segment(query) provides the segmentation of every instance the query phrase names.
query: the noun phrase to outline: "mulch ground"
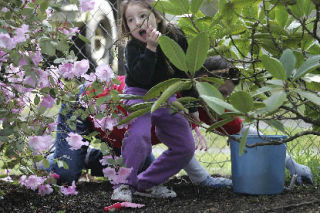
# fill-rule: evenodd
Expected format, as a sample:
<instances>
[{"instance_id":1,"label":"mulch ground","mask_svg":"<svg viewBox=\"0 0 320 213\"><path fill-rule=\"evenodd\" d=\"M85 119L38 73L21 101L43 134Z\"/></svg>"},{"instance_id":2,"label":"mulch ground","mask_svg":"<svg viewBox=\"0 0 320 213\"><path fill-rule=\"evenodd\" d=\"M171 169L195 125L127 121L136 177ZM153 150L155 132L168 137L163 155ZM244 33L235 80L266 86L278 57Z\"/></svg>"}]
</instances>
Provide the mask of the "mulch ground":
<instances>
[{"instance_id":1,"label":"mulch ground","mask_svg":"<svg viewBox=\"0 0 320 213\"><path fill-rule=\"evenodd\" d=\"M286 190L280 195L264 195L257 196L238 194L233 193L231 188L217 189L201 188L193 186L187 176L177 178L172 178L166 185L175 190L178 196L172 199L155 199L138 197L134 197L133 202L138 203L145 204L145 207L138 209L123 208L118 212L159 212L163 213L174 212L251 212L320 212L320 187L311 185L297 186L290 191ZM20 186L0 181L0 188L4 193L3 197L0 201L0 212L29 212L43 213L52 212L57 212L61 213L66 212L104 212L104 207L115 203L110 199L112 191L112 185L107 182L81 182L77 184L78 195L74 196L65 196L55 192L49 195L43 196L38 195L37 193Z\"/></svg>"}]
</instances>

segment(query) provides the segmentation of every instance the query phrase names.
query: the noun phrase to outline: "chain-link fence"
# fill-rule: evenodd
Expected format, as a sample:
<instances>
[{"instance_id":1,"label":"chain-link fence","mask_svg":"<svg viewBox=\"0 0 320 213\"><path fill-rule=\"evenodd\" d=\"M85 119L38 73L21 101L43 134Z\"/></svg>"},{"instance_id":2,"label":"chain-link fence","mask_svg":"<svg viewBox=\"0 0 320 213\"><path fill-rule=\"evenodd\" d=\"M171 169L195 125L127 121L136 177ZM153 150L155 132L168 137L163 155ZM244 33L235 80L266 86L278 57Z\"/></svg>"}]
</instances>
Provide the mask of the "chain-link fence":
<instances>
[{"instance_id":1,"label":"chain-link fence","mask_svg":"<svg viewBox=\"0 0 320 213\"><path fill-rule=\"evenodd\" d=\"M67 22L70 27L78 27L80 30L80 36L76 36L72 38L73 43L72 48L79 60L86 58L90 60L91 69L102 63L106 63L111 65L115 72L121 75L125 73L124 66L124 47L119 41L117 36L119 20L119 8L120 0L96 0L94 9L85 13L81 13L75 5L71 4L66 0L64 0L62 10L53 14L50 21L57 22ZM196 150L196 157L207 170L212 174L217 174L226 176L231 175L230 151L226 137L219 136L212 133L204 133L208 141L208 151L200 150ZM292 141L287 144L287 152L298 162L309 166L314 171L320 171L319 164L320 142L317 136L309 135L301 137ZM299 120L284 123L289 137L300 131L313 128L311 126ZM264 134L274 135L283 133L277 131L267 125L263 125L258 129ZM157 157L165 148L163 144L154 146L153 151ZM175 21L178 17L171 16L167 16L168 21ZM91 43L84 42L87 38Z\"/></svg>"}]
</instances>

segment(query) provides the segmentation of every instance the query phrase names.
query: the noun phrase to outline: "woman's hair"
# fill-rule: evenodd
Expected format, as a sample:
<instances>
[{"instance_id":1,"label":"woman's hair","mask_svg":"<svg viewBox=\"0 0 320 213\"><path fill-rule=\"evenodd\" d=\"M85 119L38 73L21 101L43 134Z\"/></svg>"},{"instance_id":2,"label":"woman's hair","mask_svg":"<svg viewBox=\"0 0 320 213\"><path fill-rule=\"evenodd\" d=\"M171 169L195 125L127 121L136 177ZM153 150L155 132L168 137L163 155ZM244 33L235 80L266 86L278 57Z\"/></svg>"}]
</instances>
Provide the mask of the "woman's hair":
<instances>
[{"instance_id":1,"label":"woman's hair","mask_svg":"<svg viewBox=\"0 0 320 213\"><path fill-rule=\"evenodd\" d=\"M157 27L157 30L163 34L167 32L167 24L165 20L159 11L155 10L153 6L152 5L152 1L150 0L123 0L121 3L120 7L120 11L121 17L119 31L119 38L128 37L130 37L130 32L127 22L125 14L127 9L130 5L139 5L145 8L150 10L155 16L156 20L160 20Z\"/></svg>"}]
</instances>

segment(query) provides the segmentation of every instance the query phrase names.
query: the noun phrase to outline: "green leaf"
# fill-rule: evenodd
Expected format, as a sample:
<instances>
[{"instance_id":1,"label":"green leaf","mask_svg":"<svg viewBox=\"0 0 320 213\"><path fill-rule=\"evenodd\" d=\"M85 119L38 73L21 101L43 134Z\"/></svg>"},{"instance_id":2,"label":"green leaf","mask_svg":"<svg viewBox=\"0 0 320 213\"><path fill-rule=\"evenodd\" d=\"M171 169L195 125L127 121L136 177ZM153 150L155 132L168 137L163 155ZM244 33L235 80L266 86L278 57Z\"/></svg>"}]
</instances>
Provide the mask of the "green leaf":
<instances>
[{"instance_id":1,"label":"green leaf","mask_svg":"<svg viewBox=\"0 0 320 213\"><path fill-rule=\"evenodd\" d=\"M105 102L106 102L106 101L108 98L108 96L103 96L99 97L96 101L96 105L99 106Z\"/></svg>"},{"instance_id":2,"label":"green leaf","mask_svg":"<svg viewBox=\"0 0 320 213\"><path fill-rule=\"evenodd\" d=\"M129 106L127 110L129 112L133 112L138 110L143 109L147 107L149 107L151 109L152 104L153 106L153 102L144 102L140 103L137 103Z\"/></svg>"},{"instance_id":3,"label":"green leaf","mask_svg":"<svg viewBox=\"0 0 320 213\"><path fill-rule=\"evenodd\" d=\"M179 69L186 72L188 71L188 68L186 62L186 56L183 50L180 46L180 45L170 38L166 36L160 36L159 40L159 44L162 50L171 63Z\"/></svg>"},{"instance_id":4,"label":"green leaf","mask_svg":"<svg viewBox=\"0 0 320 213\"><path fill-rule=\"evenodd\" d=\"M45 157L42 162L42 163L45 168L49 168L50 167L50 163L49 162Z\"/></svg>"},{"instance_id":5,"label":"green leaf","mask_svg":"<svg viewBox=\"0 0 320 213\"><path fill-rule=\"evenodd\" d=\"M67 42L62 40L63 41L59 41L57 46L56 47L59 51L64 52L68 50L69 48L69 46Z\"/></svg>"},{"instance_id":6,"label":"green leaf","mask_svg":"<svg viewBox=\"0 0 320 213\"><path fill-rule=\"evenodd\" d=\"M246 113L253 109L253 98L247 93L243 91L239 91L234 93L230 96L230 101L233 106L241 112Z\"/></svg>"},{"instance_id":7,"label":"green leaf","mask_svg":"<svg viewBox=\"0 0 320 213\"><path fill-rule=\"evenodd\" d=\"M270 126L275 128L276 129L280 131L286 135L287 133L284 127L283 123L279 122L281 121L275 120L264 120L264 122Z\"/></svg>"},{"instance_id":8,"label":"green leaf","mask_svg":"<svg viewBox=\"0 0 320 213\"><path fill-rule=\"evenodd\" d=\"M83 41L88 44L90 44L91 43L89 39L84 36L80 34L78 34L78 37Z\"/></svg>"},{"instance_id":9,"label":"green leaf","mask_svg":"<svg viewBox=\"0 0 320 213\"><path fill-rule=\"evenodd\" d=\"M261 108L266 106L265 103L261 102L254 102L253 105L253 109L256 109Z\"/></svg>"},{"instance_id":10,"label":"green leaf","mask_svg":"<svg viewBox=\"0 0 320 213\"><path fill-rule=\"evenodd\" d=\"M34 99L34 104L37 105L40 103L40 98L37 94Z\"/></svg>"},{"instance_id":11,"label":"green leaf","mask_svg":"<svg viewBox=\"0 0 320 213\"><path fill-rule=\"evenodd\" d=\"M197 12L200 8L204 0L191 0L191 12L194 14L198 13Z\"/></svg>"},{"instance_id":12,"label":"green leaf","mask_svg":"<svg viewBox=\"0 0 320 213\"><path fill-rule=\"evenodd\" d=\"M131 113L132 114L130 114L118 123L117 126L122 125L132 120L133 120L133 119L148 113L149 111L150 113L151 106L144 108Z\"/></svg>"},{"instance_id":13,"label":"green leaf","mask_svg":"<svg viewBox=\"0 0 320 213\"><path fill-rule=\"evenodd\" d=\"M199 97L206 102L207 105L213 110L219 114L223 114L225 110L224 104L221 104L223 97L218 89L210 84L206 82L198 82L197 80L196 84L196 88L199 94ZM219 101L215 100L218 99Z\"/></svg>"},{"instance_id":14,"label":"green leaf","mask_svg":"<svg viewBox=\"0 0 320 213\"><path fill-rule=\"evenodd\" d=\"M269 92L275 89L275 86L269 85L271 86L268 86L262 87L258 89L251 94L251 97L257 96L258 95L266 93L264 92Z\"/></svg>"},{"instance_id":15,"label":"green leaf","mask_svg":"<svg viewBox=\"0 0 320 213\"><path fill-rule=\"evenodd\" d=\"M304 15L304 1L302 0L298 0L295 2L297 3L291 6L289 6L289 7L293 13L297 18L302 18Z\"/></svg>"},{"instance_id":16,"label":"green leaf","mask_svg":"<svg viewBox=\"0 0 320 213\"><path fill-rule=\"evenodd\" d=\"M42 0L40 3L40 10L43 12L45 12L49 5L49 1L47 0Z\"/></svg>"},{"instance_id":17,"label":"green leaf","mask_svg":"<svg viewBox=\"0 0 320 213\"><path fill-rule=\"evenodd\" d=\"M205 32L201 32L203 33L199 33L196 37L191 40L190 41L186 54L186 60L188 67L189 72L193 74L198 70L199 70L205 61L207 57L207 53L209 48L209 39Z\"/></svg>"},{"instance_id":18,"label":"green leaf","mask_svg":"<svg viewBox=\"0 0 320 213\"><path fill-rule=\"evenodd\" d=\"M220 115L220 114L224 113L224 109L227 109L234 112L240 112L233 107L233 106L226 102L221 99L218 98L205 95L201 95L200 98L204 100L208 106L218 114Z\"/></svg>"},{"instance_id":19,"label":"green leaf","mask_svg":"<svg viewBox=\"0 0 320 213\"><path fill-rule=\"evenodd\" d=\"M287 96L285 92L286 91L281 90L280 91L274 92L272 94L268 99L264 100L265 105L266 105L265 109L269 112L272 112L276 110L287 100Z\"/></svg>"},{"instance_id":20,"label":"green leaf","mask_svg":"<svg viewBox=\"0 0 320 213\"><path fill-rule=\"evenodd\" d=\"M171 1L173 5L177 8L181 8L184 13L185 14L189 12L189 0L170 0L170 3Z\"/></svg>"},{"instance_id":21,"label":"green leaf","mask_svg":"<svg viewBox=\"0 0 320 213\"><path fill-rule=\"evenodd\" d=\"M56 49L54 44L51 40L45 39L41 39L40 42L41 51L42 53L50 56L54 56L56 52Z\"/></svg>"},{"instance_id":22,"label":"green leaf","mask_svg":"<svg viewBox=\"0 0 320 213\"><path fill-rule=\"evenodd\" d=\"M260 57L262 58L261 59L262 63L268 72L272 74L273 77L283 80L286 80L287 76L286 77L286 72L283 66L278 59L272 57L266 56L268 55L264 55Z\"/></svg>"},{"instance_id":23,"label":"green leaf","mask_svg":"<svg viewBox=\"0 0 320 213\"><path fill-rule=\"evenodd\" d=\"M239 155L240 157L243 153L244 149L246 145L248 133L249 132L249 128L246 128L246 129L243 135L240 139L239 150Z\"/></svg>"},{"instance_id":24,"label":"green leaf","mask_svg":"<svg viewBox=\"0 0 320 213\"><path fill-rule=\"evenodd\" d=\"M155 98L159 97L161 93L167 89L170 86L175 83L179 81L181 81L181 79L177 78L173 78L159 83L151 88L143 97L144 102L145 101Z\"/></svg>"},{"instance_id":25,"label":"green leaf","mask_svg":"<svg viewBox=\"0 0 320 213\"><path fill-rule=\"evenodd\" d=\"M168 100L171 96L175 94L179 91L181 91L185 86L186 88L186 84L191 84L191 82L187 82L179 81L169 86L161 95L152 106L151 108L151 112L153 112L157 110L161 105L164 102Z\"/></svg>"},{"instance_id":26,"label":"green leaf","mask_svg":"<svg viewBox=\"0 0 320 213\"><path fill-rule=\"evenodd\" d=\"M316 55L309 58L299 67L293 78L293 80L296 80L307 73L318 67L320 67L320 55Z\"/></svg>"},{"instance_id":27,"label":"green leaf","mask_svg":"<svg viewBox=\"0 0 320 213\"><path fill-rule=\"evenodd\" d=\"M320 97L314 93L309 92L307 91L297 90L297 93L303 97L307 99L317 105L320 106Z\"/></svg>"},{"instance_id":28,"label":"green leaf","mask_svg":"<svg viewBox=\"0 0 320 213\"><path fill-rule=\"evenodd\" d=\"M20 53L19 55L19 53L15 51L11 51L9 55L10 55L10 59L12 60L14 65L17 66L19 65L19 62L22 57Z\"/></svg>"},{"instance_id":29,"label":"green leaf","mask_svg":"<svg viewBox=\"0 0 320 213\"><path fill-rule=\"evenodd\" d=\"M292 50L288 49L286 49L283 53L280 58L280 61L284 67L286 71L286 74L288 78L290 77L295 67L296 61L295 55L294 55Z\"/></svg>"},{"instance_id":30,"label":"green leaf","mask_svg":"<svg viewBox=\"0 0 320 213\"><path fill-rule=\"evenodd\" d=\"M208 132L212 131L228 123L233 120L234 120L234 117L228 117L228 118L215 122L208 128L205 130Z\"/></svg>"},{"instance_id":31,"label":"green leaf","mask_svg":"<svg viewBox=\"0 0 320 213\"><path fill-rule=\"evenodd\" d=\"M164 13L175 15L182 15L186 13L187 13L184 8L176 5L170 1L154 1L153 4L155 8L156 9L161 12Z\"/></svg>"},{"instance_id":32,"label":"green leaf","mask_svg":"<svg viewBox=\"0 0 320 213\"><path fill-rule=\"evenodd\" d=\"M286 6L280 5L278 5L275 9L275 17L280 26L283 27L286 25L288 19L288 15L289 16L287 11L285 7Z\"/></svg>"}]
</instances>

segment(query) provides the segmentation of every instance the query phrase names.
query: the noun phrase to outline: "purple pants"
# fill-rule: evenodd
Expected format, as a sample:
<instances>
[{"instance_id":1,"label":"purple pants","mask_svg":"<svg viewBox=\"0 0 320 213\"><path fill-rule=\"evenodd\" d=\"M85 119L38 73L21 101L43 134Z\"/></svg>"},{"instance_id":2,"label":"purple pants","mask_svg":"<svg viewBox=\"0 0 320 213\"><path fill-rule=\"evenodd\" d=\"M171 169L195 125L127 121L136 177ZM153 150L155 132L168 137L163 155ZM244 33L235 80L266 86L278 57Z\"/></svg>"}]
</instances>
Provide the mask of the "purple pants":
<instances>
[{"instance_id":1,"label":"purple pants","mask_svg":"<svg viewBox=\"0 0 320 213\"><path fill-rule=\"evenodd\" d=\"M149 113L134 120L131 125L124 138L122 148L122 155L124 163L128 168L133 168L132 172L128 178L128 184L137 190L142 191L151 187L162 183L185 167L194 155L195 147L191 128L187 120L181 115L177 113L170 116L168 108L160 108L153 113ZM151 131L152 123L155 124L156 133L161 142L163 142L168 148L143 172L138 175L138 171L141 166L152 150L151 137ZM144 95L148 90L132 87L128 87L124 89L126 94ZM143 102L143 100L129 100L125 103L128 105ZM171 102L177 99L176 97L172 97L168 100Z\"/></svg>"}]
</instances>

